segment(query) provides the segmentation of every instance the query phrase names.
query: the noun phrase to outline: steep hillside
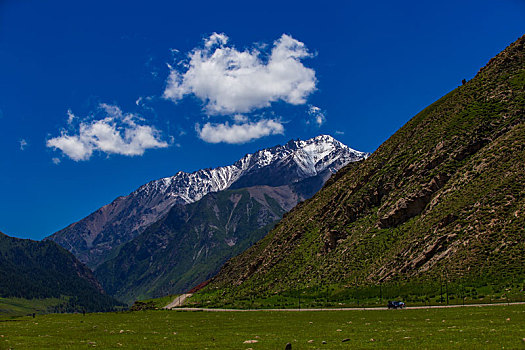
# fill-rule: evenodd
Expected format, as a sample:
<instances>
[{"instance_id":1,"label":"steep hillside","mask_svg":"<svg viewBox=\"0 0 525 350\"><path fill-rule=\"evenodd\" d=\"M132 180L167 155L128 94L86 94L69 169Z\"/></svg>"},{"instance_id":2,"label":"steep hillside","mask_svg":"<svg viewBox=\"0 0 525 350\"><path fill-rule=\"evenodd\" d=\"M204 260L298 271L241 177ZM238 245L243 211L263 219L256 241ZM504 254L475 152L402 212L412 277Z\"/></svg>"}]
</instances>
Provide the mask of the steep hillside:
<instances>
[{"instance_id":1,"label":"steep hillside","mask_svg":"<svg viewBox=\"0 0 525 350\"><path fill-rule=\"evenodd\" d=\"M277 146L246 155L232 165L211 169L205 169L190 173L180 172L173 176L153 181L142 186L127 196L120 197L81 220L47 238L60 244L93 269L115 254L115 248L135 238L149 226L164 216L174 205L192 203L200 199L208 193L224 190L230 187L239 188L260 185L280 186L290 184L308 178L325 177L352 161L367 157L366 153L355 151L329 136L322 135L305 141L293 140L282 146ZM319 183L313 183L315 188L302 188L303 192L310 190L312 196Z\"/></svg>"},{"instance_id":2,"label":"steep hillside","mask_svg":"<svg viewBox=\"0 0 525 350\"><path fill-rule=\"evenodd\" d=\"M26 239L19 239L10 237L0 232L0 297L5 298L38 299L55 298L54 308L46 311L79 311L83 309L89 311L99 311L110 310L118 304L114 299L104 294L104 291L89 269L81 263L69 252L55 243L50 241L39 242ZM25 305L30 308L31 302L27 301Z\"/></svg>"},{"instance_id":3,"label":"steep hillside","mask_svg":"<svg viewBox=\"0 0 525 350\"><path fill-rule=\"evenodd\" d=\"M99 266L95 273L110 294L126 302L131 302L137 299L184 292L214 276L226 260L242 252L263 237L283 215L304 198L289 186L272 187L268 186L257 186L243 189L222 191L208 194L195 203L173 207L165 218L154 224L138 237L121 247L118 255Z\"/></svg>"},{"instance_id":4,"label":"steep hillside","mask_svg":"<svg viewBox=\"0 0 525 350\"><path fill-rule=\"evenodd\" d=\"M299 205L286 215L266 237L244 253L228 261L220 272L203 291L203 298L229 300L337 285L348 288L383 285L412 285L410 293L442 279L464 285L523 283L525 276L525 60L525 37L522 37L493 59L470 81L451 92L418 114L383 144L367 160L351 164L341 170L311 199Z\"/></svg>"}]
</instances>

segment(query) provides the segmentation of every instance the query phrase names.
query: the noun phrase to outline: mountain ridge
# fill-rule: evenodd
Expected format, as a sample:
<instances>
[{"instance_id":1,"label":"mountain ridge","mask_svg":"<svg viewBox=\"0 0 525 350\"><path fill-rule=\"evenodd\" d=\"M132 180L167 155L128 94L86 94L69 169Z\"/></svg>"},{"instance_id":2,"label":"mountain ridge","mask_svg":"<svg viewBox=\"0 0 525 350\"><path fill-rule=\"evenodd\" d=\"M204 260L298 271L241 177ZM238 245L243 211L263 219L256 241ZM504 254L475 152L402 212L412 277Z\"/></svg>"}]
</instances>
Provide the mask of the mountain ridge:
<instances>
[{"instance_id":1,"label":"mountain ridge","mask_svg":"<svg viewBox=\"0 0 525 350\"><path fill-rule=\"evenodd\" d=\"M277 186L319 175L325 178L331 173L351 161L367 157L367 153L354 150L327 135L321 135L305 141L292 140L283 146L279 145L248 154L231 165L212 169L202 169L191 173L179 172L175 176L158 179L141 186L126 196L119 197L109 204L97 210L78 222L74 223L46 238L57 242L77 256L81 261L94 268L111 256L112 250L136 237L149 225L160 219L164 215L176 204L188 204L198 200L208 193L227 189L237 182L241 185L233 188L247 187L258 185L268 185ZM281 172L279 176L269 176L282 167L287 169ZM273 179L271 184L268 179Z\"/></svg>"},{"instance_id":2,"label":"mountain ridge","mask_svg":"<svg viewBox=\"0 0 525 350\"><path fill-rule=\"evenodd\" d=\"M119 247L116 254L95 268L95 274L110 294L126 302L168 294L181 293L215 275L224 261L240 253L264 236L283 215L298 203L310 197L321 188L330 175L348 161L347 153L333 155L332 149L323 144L297 140L282 146L256 152L264 157L263 167L257 164L254 170L239 176L239 186L236 181L226 190L208 193L193 203L175 205L161 218L136 237ZM328 136L319 136L315 141L334 141ZM293 168L293 164L301 163L307 166ZM248 159L254 155L250 155L239 162ZM275 163L272 158L281 159ZM284 151L288 156L281 156Z\"/></svg>"}]
</instances>

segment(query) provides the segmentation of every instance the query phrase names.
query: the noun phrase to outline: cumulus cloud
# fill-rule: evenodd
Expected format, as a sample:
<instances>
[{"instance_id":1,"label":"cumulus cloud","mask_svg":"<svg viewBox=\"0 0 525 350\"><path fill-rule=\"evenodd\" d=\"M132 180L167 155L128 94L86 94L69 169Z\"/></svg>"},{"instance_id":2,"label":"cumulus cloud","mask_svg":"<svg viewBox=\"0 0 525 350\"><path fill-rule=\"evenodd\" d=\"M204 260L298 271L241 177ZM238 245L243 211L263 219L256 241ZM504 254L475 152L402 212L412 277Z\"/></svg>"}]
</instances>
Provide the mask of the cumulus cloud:
<instances>
[{"instance_id":1,"label":"cumulus cloud","mask_svg":"<svg viewBox=\"0 0 525 350\"><path fill-rule=\"evenodd\" d=\"M186 62L175 67L169 66L170 71L163 97L175 102L181 100L184 96L192 94L202 101L206 112L211 115L224 115L250 112L260 108L268 107L272 103L280 100L290 104L297 105L305 104L308 96L315 90L317 81L314 70L303 65L302 60L312 56L303 43L288 35L284 34L274 42L270 52L262 52L264 45L248 50L240 51L228 45L228 37L224 34L213 33L210 37L205 39L203 47L196 48L189 53Z\"/></svg>"},{"instance_id":2,"label":"cumulus cloud","mask_svg":"<svg viewBox=\"0 0 525 350\"><path fill-rule=\"evenodd\" d=\"M209 38L205 39L205 48L210 49L214 46L217 45L226 45L229 39L224 33L213 33Z\"/></svg>"},{"instance_id":3,"label":"cumulus cloud","mask_svg":"<svg viewBox=\"0 0 525 350\"><path fill-rule=\"evenodd\" d=\"M66 130L62 130L61 135L47 140L47 147L49 147L60 150L66 155L75 161L88 160L94 152L99 151L108 154L117 154L129 156L142 155L146 149L155 148L163 148L168 146L167 142L161 140L159 132L155 127L143 124L144 120L138 116L130 113L126 114L117 106L105 104L100 104L99 111L105 117L97 120L83 121L78 125L78 131L70 135ZM68 124L71 124L76 118L72 112L68 110ZM56 165L58 163L53 160Z\"/></svg>"},{"instance_id":4,"label":"cumulus cloud","mask_svg":"<svg viewBox=\"0 0 525 350\"><path fill-rule=\"evenodd\" d=\"M21 139L20 141L19 139L20 150L22 151L26 150L25 149L28 145L27 141L25 139Z\"/></svg>"},{"instance_id":5,"label":"cumulus cloud","mask_svg":"<svg viewBox=\"0 0 525 350\"><path fill-rule=\"evenodd\" d=\"M228 122L216 124L206 123L202 128L197 123L196 130L200 138L206 142L213 143L221 143L238 144L247 142L265 136L279 134L283 134L284 128L282 124L278 120L268 119L263 119L256 122L249 122L238 124L238 123L231 125Z\"/></svg>"},{"instance_id":6,"label":"cumulus cloud","mask_svg":"<svg viewBox=\"0 0 525 350\"><path fill-rule=\"evenodd\" d=\"M307 124L314 124L318 126L319 127L325 123L326 119L325 113L318 107L311 105L308 106L308 110L307 112L310 117L311 118L306 121Z\"/></svg>"}]
</instances>

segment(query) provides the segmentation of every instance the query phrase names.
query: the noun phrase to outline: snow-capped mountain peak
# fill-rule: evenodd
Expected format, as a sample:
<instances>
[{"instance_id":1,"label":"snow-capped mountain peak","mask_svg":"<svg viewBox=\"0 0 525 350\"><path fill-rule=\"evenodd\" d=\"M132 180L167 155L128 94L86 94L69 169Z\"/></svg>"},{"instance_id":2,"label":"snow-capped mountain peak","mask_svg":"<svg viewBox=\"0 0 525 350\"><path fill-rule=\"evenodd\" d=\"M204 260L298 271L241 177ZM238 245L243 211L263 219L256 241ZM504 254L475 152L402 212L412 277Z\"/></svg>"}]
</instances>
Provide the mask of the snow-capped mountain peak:
<instances>
[{"instance_id":1,"label":"snow-capped mountain peak","mask_svg":"<svg viewBox=\"0 0 525 350\"><path fill-rule=\"evenodd\" d=\"M291 140L287 144L261 150L251 154L247 154L242 158L231 165L210 169L199 170L193 173L179 172L173 176L153 181L143 186L136 191L137 195L142 192L149 194L153 191L159 192L179 203L186 204L197 201L209 192L217 192L228 188L239 179L265 167L282 165L283 162L293 162L298 169L294 182L301 180L307 177L314 176L323 171L329 169L333 172L352 161L360 160L367 157L366 153L353 150L327 134L318 136L307 140ZM129 195L135 196L135 192Z\"/></svg>"},{"instance_id":2,"label":"snow-capped mountain peak","mask_svg":"<svg viewBox=\"0 0 525 350\"><path fill-rule=\"evenodd\" d=\"M320 135L307 140L292 140L284 145L279 145L246 155L231 165L209 169L203 169L190 173L179 171L175 175L149 182L127 196L120 197L85 218L54 234L50 238L67 247L83 261L94 267L111 247L126 242L135 237L149 225L164 215L176 204L185 205L199 200L208 193L221 191L230 188L240 188L265 185L270 186L290 185L311 177L320 176L323 182L332 173L338 170L350 162L366 158L368 154L354 150L328 135ZM77 241L76 245L70 242Z\"/></svg>"}]
</instances>

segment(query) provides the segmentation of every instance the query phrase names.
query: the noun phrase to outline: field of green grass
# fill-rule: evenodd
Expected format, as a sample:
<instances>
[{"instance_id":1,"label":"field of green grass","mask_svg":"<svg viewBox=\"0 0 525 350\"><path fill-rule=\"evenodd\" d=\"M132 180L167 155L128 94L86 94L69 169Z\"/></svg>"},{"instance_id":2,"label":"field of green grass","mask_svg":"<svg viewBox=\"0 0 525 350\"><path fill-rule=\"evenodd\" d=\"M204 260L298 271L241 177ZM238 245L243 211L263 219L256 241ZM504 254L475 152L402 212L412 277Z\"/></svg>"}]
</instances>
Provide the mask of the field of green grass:
<instances>
[{"instance_id":1,"label":"field of green grass","mask_svg":"<svg viewBox=\"0 0 525 350\"><path fill-rule=\"evenodd\" d=\"M5 316L23 316L34 313L45 313L52 312L53 309L63 305L67 304L68 298L61 298L63 299L55 298L29 299L11 297L7 298L0 297L0 317Z\"/></svg>"},{"instance_id":2,"label":"field of green grass","mask_svg":"<svg viewBox=\"0 0 525 350\"><path fill-rule=\"evenodd\" d=\"M511 305L444 309L351 311L271 312L267 311L223 312L143 311L135 312L86 314L49 314L35 317L7 318L0 319L0 349L49 349L64 348L71 349L91 347L156 349L161 348L196 349L284 349L287 343L292 343L292 349L353 348L428 349L454 348L459 349L516 349L525 348L525 305Z\"/></svg>"}]
</instances>

